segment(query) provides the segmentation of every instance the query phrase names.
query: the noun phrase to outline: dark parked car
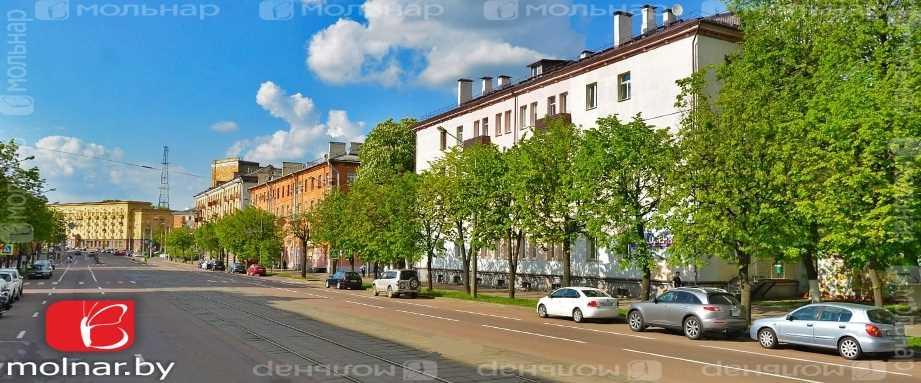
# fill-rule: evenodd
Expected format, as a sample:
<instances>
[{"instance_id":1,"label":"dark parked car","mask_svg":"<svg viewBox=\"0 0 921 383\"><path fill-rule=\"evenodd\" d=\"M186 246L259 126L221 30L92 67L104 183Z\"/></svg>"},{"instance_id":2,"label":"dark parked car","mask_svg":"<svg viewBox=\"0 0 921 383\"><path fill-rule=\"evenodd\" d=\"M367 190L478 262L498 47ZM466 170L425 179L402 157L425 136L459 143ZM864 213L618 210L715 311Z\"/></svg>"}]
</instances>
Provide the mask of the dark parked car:
<instances>
[{"instance_id":1,"label":"dark parked car","mask_svg":"<svg viewBox=\"0 0 921 383\"><path fill-rule=\"evenodd\" d=\"M228 271L232 273L236 273L245 274L246 272L246 268L245 264L238 262L232 262L228 268Z\"/></svg>"},{"instance_id":2,"label":"dark parked car","mask_svg":"<svg viewBox=\"0 0 921 383\"><path fill-rule=\"evenodd\" d=\"M30 279L35 279L39 278L50 279L53 274L53 268L48 262L36 261L33 265L28 275Z\"/></svg>"},{"instance_id":3,"label":"dark parked car","mask_svg":"<svg viewBox=\"0 0 921 383\"><path fill-rule=\"evenodd\" d=\"M226 269L225 265L223 261L215 261L211 269L211 270L218 271L225 271Z\"/></svg>"},{"instance_id":4,"label":"dark parked car","mask_svg":"<svg viewBox=\"0 0 921 383\"><path fill-rule=\"evenodd\" d=\"M362 289L362 280L359 273L351 271L339 271L329 275L325 285L327 289L334 286L338 289Z\"/></svg>"}]
</instances>

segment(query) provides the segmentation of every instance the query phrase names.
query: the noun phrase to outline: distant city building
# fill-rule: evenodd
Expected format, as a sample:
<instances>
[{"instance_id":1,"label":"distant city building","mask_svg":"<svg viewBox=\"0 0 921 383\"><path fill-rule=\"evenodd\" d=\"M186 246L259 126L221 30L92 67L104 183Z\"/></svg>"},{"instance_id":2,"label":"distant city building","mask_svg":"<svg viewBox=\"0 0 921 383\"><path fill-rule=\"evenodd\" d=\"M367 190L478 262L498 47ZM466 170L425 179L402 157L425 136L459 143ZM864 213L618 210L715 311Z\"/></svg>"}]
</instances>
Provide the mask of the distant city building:
<instances>
[{"instance_id":1,"label":"distant city building","mask_svg":"<svg viewBox=\"0 0 921 383\"><path fill-rule=\"evenodd\" d=\"M198 223L214 221L243 208L250 205L250 187L282 174L282 169L271 166L259 167L257 163L242 161L235 159L228 159L213 162L212 167L212 182L218 183L194 196L195 201L196 221ZM240 173L239 169L249 171L248 173ZM234 178L227 179L230 175Z\"/></svg>"},{"instance_id":2,"label":"distant city building","mask_svg":"<svg viewBox=\"0 0 921 383\"><path fill-rule=\"evenodd\" d=\"M253 206L271 213L284 222L285 218L308 211L317 205L332 190L348 191L351 184L358 175L360 143L351 143L347 149L346 143L330 142L328 154L323 158L310 163L298 169L293 168L279 176L250 187ZM313 271L323 271L329 268L326 245L309 245L305 253L296 237L288 236L285 241L282 257L284 266L290 269L299 268L301 257L306 253L309 269Z\"/></svg>"},{"instance_id":3,"label":"distant city building","mask_svg":"<svg viewBox=\"0 0 921 383\"><path fill-rule=\"evenodd\" d=\"M137 201L106 200L97 202L59 203L48 205L53 209L62 213L66 226L67 246L76 248L129 250L138 252L146 251L152 238L157 242L162 242L162 236L172 227L174 220L173 213L169 210L156 208L152 203Z\"/></svg>"},{"instance_id":4,"label":"distant city building","mask_svg":"<svg viewBox=\"0 0 921 383\"><path fill-rule=\"evenodd\" d=\"M193 209L186 209L188 210L176 211L172 212L173 216L173 220L172 227L175 228L184 227L192 229L196 228L195 221L196 211Z\"/></svg>"}]
</instances>

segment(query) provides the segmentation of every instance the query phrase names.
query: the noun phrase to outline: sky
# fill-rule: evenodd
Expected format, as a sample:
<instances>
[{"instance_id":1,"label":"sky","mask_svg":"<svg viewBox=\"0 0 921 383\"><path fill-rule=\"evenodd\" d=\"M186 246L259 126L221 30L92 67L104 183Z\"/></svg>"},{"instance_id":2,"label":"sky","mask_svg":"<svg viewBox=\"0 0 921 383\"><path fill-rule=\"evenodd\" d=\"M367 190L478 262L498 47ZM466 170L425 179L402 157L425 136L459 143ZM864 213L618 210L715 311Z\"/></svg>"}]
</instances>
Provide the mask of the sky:
<instances>
[{"instance_id":1,"label":"sky","mask_svg":"<svg viewBox=\"0 0 921 383\"><path fill-rule=\"evenodd\" d=\"M612 11L624 9L634 14L634 30L638 34L640 7L647 2L572 0L195 0L3 0L0 7L6 26L0 77L0 140L15 140L46 180L47 196L53 203L113 199L158 202L163 146L169 146L170 207L178 210L194 206L193 196L208 187L211 160L235 156L267 164L285 161L310 161L321 157L330 141L362 141L370 129L387 118L420 117L456 103L456 79L509 74L517 82L527 74L526 65L541 58L573 59L584 49L600 50L612 44ZM659 11L681 5L683 19L709 15L725 9L717 0L652 3Z\"/></svg>"}]
</instances>

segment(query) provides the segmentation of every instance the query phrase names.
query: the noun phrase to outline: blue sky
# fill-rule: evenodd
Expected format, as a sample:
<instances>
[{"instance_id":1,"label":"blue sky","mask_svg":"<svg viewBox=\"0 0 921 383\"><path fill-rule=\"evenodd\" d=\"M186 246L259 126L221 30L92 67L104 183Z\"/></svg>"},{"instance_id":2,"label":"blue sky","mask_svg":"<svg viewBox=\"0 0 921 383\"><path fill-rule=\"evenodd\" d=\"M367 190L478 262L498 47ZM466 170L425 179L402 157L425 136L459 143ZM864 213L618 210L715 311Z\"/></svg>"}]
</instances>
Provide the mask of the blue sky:
<instances>
[{"instance_id":1,"label":"blue sky","mask_svg":"<svg viewBox=\"0 0 921 383\"><path fill-rule=\"evenodd\" d=\"M297 0L288 20L263 20L259 1L132 1L157 10L175 5L197 10L195 15L134 16L132 9L115 0L5 0L0 6L8 28L22 9L32 20L24 23L26 83L24 92L34 100L34 112L23 116L0 115L0 139L16 139L35 160L54 191L48 194L52 201L115 199L157 200L159 172L87 158L91 156L158 166L163 145L170 146L172 208L191 207L193 194L206 186L210 161L233 154L264 162L305 161L318 157L329 140L359 140L382 119L419 115L454 103L454 79L506 73L521 80L527 63L538 57L574 58L583 48L601 48L611 43L611 19L608 14L592 16L582 9L626 8L636 15L634 26L639 29L639 3L609 1L523 0L513 9L515 0L432 0L419 9L420 0L302 0ZM682 2L685 18L712 13L721 7L717 2ZM526 4L547 10L574 10L570 16L525 11ZM8 77L12 70L7 60L0 60L1 74ZM198 9L217 10L217 14L198 18ZM63 8L40 14L49 3ZM281 5L281 16L285 16L284 0L267 0ZM79 153L84 156L65 155L61 151ZM673 4L656 4L660 10Z\"/></svg>"}]
</instances>

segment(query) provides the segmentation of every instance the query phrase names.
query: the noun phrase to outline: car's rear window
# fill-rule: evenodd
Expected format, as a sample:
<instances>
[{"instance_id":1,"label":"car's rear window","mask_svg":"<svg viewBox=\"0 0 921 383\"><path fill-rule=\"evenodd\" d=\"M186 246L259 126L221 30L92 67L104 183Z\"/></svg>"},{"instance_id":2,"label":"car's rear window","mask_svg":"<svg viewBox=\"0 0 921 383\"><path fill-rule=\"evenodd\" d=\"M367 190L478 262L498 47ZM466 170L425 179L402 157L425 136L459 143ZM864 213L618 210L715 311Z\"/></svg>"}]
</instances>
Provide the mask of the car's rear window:
<instances>
[{"instance_id":1,"label":"car's rear window","mask_svg":"<svg viewBox=\"0 0 921 383\"><path fill-rule=\"evenodd\" d=\"M723 305L737 305L739 304L736 298L730 294L720 293L714 294L708 294L708 301L710 304Z\"/></svg>"},{"instance_id":2,"label":"car's rear window","mask_svg":"<svg viewBox=\"0 0 921 383\"><path fill-rule=\"evenodd\" d=\"M346 275L347 278L356 278L360 277L358 273L354 272L347 272Z\"/></svg>"},{"instance_id":3,"label":"car's rear window","mask_svg":"<svg viewBox=\"0 0 921 383\"><path fill-rule=\"evenodd\" d=\"M894 315L890 312L886 310L882 309L874 309L868 311L867 314L868 317L871 322L881 324L888 324L892 325L895 324L895 320Z\"/></svg>"},{"instance_id":4,"label":"car's rear window","mask_svg":"<svg viewBox=\"0 0 921 383\"><path fill-rule=\"evenodd\" d=\"M12 280L11 276L8 274L0 274L0 278L4 279L3 280L8 282Z\"/></svg>"},{"instance_id":5,"label":"car's rear window","mask_svg":"<svg viewBox=\"0 0 921 383\"><path fill-rule=\"evenodd\" d=\"M606 292L598 290L582 290L582 293L587 297L611 297Z\"/></svg>"},{"instance_id":6,"label":"car's rear window","mask_svg":"<svg viewBox=\"0 0 921 383\"><path fill-rule=\"evenodd\" d=\"M414 271L402 271L400 274L400 279L403 280L413 279L416 278L416 272Z\"/></svg>"}]
</instances>

